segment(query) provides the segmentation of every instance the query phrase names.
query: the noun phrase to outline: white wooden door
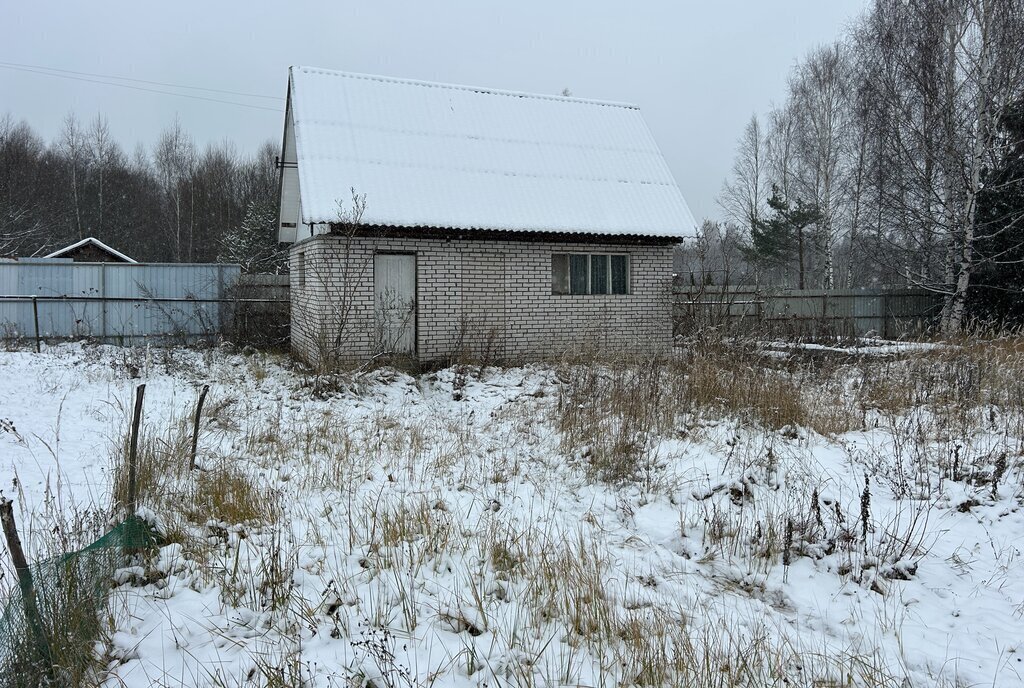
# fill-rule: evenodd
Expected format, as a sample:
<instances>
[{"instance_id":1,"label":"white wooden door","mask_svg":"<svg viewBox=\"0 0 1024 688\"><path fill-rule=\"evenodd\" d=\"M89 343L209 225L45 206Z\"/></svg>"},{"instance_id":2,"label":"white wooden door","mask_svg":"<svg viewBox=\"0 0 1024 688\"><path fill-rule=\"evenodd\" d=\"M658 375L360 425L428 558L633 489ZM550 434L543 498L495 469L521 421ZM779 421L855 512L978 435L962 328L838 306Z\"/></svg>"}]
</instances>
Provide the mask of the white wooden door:
<instances>
[{"instance_id":1,"label":"white wooden door","mask_svg":"<svg viewBox=\"0 0 1024 688\"><path fill-rule=\"evenodd\" d=\"M381 352L414 355L416 343L416 260L415 254L376 254L374 260L375 312L378 338Z\"/></svg>"}]
</instances>

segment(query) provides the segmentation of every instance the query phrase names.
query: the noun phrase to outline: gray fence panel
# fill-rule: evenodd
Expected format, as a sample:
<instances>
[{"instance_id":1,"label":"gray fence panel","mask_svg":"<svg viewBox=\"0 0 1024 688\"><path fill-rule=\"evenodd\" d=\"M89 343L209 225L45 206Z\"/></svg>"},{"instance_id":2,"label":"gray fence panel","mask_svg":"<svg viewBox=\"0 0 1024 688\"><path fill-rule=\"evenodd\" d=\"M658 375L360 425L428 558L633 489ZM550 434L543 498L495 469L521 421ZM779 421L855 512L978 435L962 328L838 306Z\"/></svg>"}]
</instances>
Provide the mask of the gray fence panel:
<instances>
[{"instance_id":1,"label":"gray fence panel","mask_svg":"<svg viewBox=\"0 0 1024 688\"><path fill-rule=\"evenodd\" d=\"M220 333L226 308L217 300L225 298L227 286L237 281L240 271L238 265L200 264L130 264L32 260L0 263L0 296L77 297L68 301L38 300L39 334L44 337L93 337L120 342L142 337L169 336L192 337ZM0 300L0 336L32 336L35 332L32 301ZM168 298L182 301L159 301Z\"/></svg>"},{"instance_id":2,"label":"gray fence panel","mask_svg":"<svg viewBox=\"0 0 1024 688\"><path fill-rule=\"evenodd\" d=\"M825 335L860 336L873 333L885 337L899 337L922 332L935 324L941 308L942 299L940 295L922 290L890 288L819 290L775 289L744 286L691 288L678 291L676 295L676 312L677 324L694 327L758 323L767 327L770 332L801 335Z\"/></svg>"}]
</instances>

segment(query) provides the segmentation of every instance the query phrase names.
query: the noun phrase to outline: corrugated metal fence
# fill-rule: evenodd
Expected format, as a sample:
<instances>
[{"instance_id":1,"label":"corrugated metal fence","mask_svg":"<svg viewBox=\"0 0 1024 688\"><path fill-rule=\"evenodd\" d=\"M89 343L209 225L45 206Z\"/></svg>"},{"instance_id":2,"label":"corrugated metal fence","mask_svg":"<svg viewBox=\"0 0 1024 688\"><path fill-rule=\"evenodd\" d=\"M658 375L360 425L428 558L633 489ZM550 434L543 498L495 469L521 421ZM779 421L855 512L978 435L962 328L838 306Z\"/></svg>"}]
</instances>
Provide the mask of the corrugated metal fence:
<instances>
[{"instance_id":1,"label":"corrugated metal fence","mask_svg":"<svg viewBox=\"0 0 1024 688\"><path fill-rule=\"evenodd\" d=\"M898 288L823 290L774 289L751 286L718 287L707 286L677 290L675 296L675 317L676 331L683 334L705 327L743 327L760 328L774 334L789 336L861 336L872 333L885 338L898 338L919 334L933 328L938 322L943 300L941 295L920 289Z\"/></svg>"},{"instance_id":2,"label":"corrugated metal fence","mask_svg":"<svg viewBox=\"0 0 1024 688\"><path fill-rule=\"evenodd\" d=\"M90 337L116 343L126 343L143 338L165 338L188 339L213 335L223 331L231 307L224 302L229 290L239 279L240 266L227 264L136 264L72 262L66 259L22 259L11 262L0 262L0 338L33 337L73 338Z\"/></svg>"}]
</instances>

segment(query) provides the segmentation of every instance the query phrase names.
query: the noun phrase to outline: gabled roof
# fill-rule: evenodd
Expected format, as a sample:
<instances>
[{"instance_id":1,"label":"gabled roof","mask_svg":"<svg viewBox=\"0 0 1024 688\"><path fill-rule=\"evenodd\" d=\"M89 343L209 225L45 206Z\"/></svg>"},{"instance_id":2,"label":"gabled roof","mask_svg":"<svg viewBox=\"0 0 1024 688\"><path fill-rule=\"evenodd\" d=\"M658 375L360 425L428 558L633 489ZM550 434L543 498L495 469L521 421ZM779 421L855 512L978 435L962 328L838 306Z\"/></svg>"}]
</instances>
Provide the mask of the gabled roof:
<instances>
[{"instance_id":1,"label":"gabled roof","mask_svg":"<svg viewBox=\"0 0 1024 688\"><path fill-rule=\"evenodd\" d=\"M350 205L351 189L366 196L365 224L389 226L683 237L695 235L696 223L636 105L405 80L295 66L290 71L289 105L296 141L302 224L330 222L338 218L338 200Z\"/></svg>"},{"instance_id":2,"label":"gabled roof","mask_svg":"<svg viewBox=\"0 0 1024 688\"><path fill-rule=\"evenodd\" d=\"M101 250L122 261L128 263L136 263L137 261L105 244L97 239L92 237L88 237L58 250L43 257L46 258L57 258L62 257L71 252L88 244L90 244Z\"/></svg>"}]
</instances>

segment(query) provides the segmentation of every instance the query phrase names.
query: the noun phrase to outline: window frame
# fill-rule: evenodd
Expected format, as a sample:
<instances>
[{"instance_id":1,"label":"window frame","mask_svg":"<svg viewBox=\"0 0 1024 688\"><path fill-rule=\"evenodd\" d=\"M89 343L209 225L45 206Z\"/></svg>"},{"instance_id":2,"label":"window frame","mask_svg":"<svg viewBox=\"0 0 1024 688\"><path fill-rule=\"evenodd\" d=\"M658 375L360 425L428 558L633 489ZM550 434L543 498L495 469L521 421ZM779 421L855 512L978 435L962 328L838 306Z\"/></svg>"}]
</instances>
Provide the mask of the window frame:
<instances>
[{"instance_id":1,"label":"window frame","mask_svg":"<svg viewBox=\"0 0 1024 688\"><path fill-rule=\"evenodd\" d=\"M628 296L632 294L632 262L630 253L599 251L594 252L573 251L551 252L551 294L557 296ZM573 278L572 274L573 256L580 256L586 259L584 271L586 279L586 292L573 292ZM612 264L615 257L625 258L625 292L613 292L614 282ZM606 257L604 279L606 291L600 292L593 292L594 272L594 256ZM556 266L565 268L565 274L560 276L556 274ZM559 285L564 285L565 291L558 291Z\"/></svg>"}]
</instances>

